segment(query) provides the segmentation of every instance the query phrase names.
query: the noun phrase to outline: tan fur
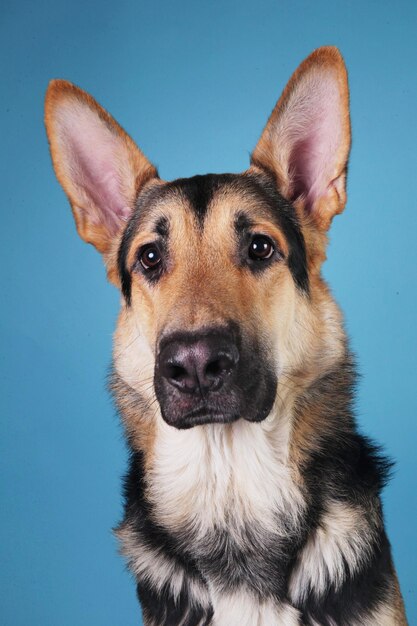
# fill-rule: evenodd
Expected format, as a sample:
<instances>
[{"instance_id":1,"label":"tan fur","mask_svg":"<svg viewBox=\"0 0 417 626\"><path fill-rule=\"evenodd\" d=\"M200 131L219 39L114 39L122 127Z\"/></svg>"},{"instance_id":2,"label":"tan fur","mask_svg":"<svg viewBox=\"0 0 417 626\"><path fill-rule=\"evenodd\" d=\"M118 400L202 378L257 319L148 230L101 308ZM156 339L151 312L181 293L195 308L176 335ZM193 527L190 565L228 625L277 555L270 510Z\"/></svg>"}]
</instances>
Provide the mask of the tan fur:
<instances>
[{"instance_id":1,"label":"tan fur","mask_svg":"<svg viewBox=\"0 0 417 626\"><path fill-rule=\"evenodd\" d=\"M399 584L397 574L395 577L395 585L393 593L393 600L392 605L395 621L396 626L408 626L405 610L404 601L401 592Z\"/></svg>"}]
</instances>

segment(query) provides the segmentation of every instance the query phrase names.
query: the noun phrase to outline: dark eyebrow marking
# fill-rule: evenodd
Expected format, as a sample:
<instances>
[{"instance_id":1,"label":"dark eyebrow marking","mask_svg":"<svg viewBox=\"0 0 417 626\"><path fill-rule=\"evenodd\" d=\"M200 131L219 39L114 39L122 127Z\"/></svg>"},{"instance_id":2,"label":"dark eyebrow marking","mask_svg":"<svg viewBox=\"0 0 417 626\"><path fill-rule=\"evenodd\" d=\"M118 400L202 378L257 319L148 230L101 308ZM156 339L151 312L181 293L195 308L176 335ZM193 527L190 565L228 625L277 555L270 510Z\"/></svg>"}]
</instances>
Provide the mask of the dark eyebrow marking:
<instances>
[{"instance_id":1,"label":"dark eyebrow marking","mask_svg":"<svg viewBox=\"0 0 417 626\"><path fill-rule=\"evenodd\" d=\"M236 217L234 224L235 230L238 235L243 233L253 228L254 222L250 219L248 215L243 212L239 212Z\"/></svg>"},{"instance_id":2,"label":"dark eyebrow marking","mask_svg":"<svg viewBox=\"0 0 417 626\"><path fill-rule=\"evenodd\" d=\"M155 232L159 234L162 238L166 239L168 237L169 233L169 222L166 216L161 216L157 222L155 226Z\"/></svg>"}]
</instances>

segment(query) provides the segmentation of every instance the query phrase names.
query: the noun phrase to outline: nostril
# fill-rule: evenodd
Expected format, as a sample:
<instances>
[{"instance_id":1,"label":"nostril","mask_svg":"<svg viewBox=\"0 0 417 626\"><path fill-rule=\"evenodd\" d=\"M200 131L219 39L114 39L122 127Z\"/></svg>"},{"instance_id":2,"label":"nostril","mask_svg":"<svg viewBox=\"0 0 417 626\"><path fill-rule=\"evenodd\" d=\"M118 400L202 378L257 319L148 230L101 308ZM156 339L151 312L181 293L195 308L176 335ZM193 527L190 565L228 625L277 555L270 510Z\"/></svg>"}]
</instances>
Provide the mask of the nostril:
<instances>
[{"instance_id":1,"label":"nostril","mask_svg":"<svg viewBox=\"0 0 417 626\"><path fill-rule=\"evenodd\" d=\"M178 382L182 382L188 377L188 373L186 368L176 363L166 363L164 370L165 377Z\"/></svg>"},{"instance_id":2,"label":"nostril","mask_svg":"<svg viewBox=\"0 0 417 626\"><path fill-rule=\"evenodd\" d=\"M205 369L205 375L209 378L216 377L220 374L221 370L221 368L219 360L215 360L208 364Z\"/></svg>"},{"instance_id":3,"label":"nostril","mask_svg":"<svg viewBox=\"0 0 417 626\"><path fill-rule=\"evenodd\" d=\"M233 365L232 359L225 355L222 355L217 358L212 360L206 365L204 374L209 378L216 378L220 376L224 373L228 373L232 369Z\"/></svg>"}]
</instances>

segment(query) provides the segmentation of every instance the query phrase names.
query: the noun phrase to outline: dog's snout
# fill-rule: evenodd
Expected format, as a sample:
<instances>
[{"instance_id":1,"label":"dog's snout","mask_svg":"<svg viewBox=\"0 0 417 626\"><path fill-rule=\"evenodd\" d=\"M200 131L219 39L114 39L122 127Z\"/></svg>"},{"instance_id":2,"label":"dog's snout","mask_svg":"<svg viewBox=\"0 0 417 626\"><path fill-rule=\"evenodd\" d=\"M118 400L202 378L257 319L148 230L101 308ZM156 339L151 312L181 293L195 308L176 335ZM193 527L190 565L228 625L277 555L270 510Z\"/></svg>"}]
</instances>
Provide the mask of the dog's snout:
<instances>
[{"instance_id":1,"label":"dog's snout","mask_svg":"<svg viewBox=\"0 0 417 626\"><path fill-rule=\"evenodd\" d=\"M231 321L226 326L206 327L190 332L175 332L162 334L157 347L154 376L154 388L161 410L161 414L166 423L180 429L185 429L200 425L214 423L231 423L241 418L251 421L262 421L270 412L275 398L277 385L276 375L266 359L261 359L262 347L253 340L243 335L238 325Z\"/></svg>"},{"instance_id":2,"label":"dog's snout","mask_svg":"<svg viewBox=\"0 0 417 626\"><path fill-rule=\"evenodd\" d=\"M232 338L218 333L203 336L191 335L166 341L159 354L158 363L160 375L171 385L181 392L191 394L203 394L220 389L227 380L231 378L239 359L238 349Z\"/></svg>"}]
</instances>

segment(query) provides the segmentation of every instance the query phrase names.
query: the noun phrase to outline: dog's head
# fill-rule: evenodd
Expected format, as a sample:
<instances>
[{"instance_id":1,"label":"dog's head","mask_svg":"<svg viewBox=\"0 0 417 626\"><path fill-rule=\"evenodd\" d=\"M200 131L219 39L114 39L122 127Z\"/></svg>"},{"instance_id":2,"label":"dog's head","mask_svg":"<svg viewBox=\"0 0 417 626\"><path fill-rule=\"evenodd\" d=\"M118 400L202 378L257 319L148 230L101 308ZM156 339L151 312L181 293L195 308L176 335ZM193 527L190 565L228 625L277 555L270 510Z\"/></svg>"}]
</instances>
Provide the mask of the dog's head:
<instances>
[{"instance_id":1,"label":"dog's head","mask_svg":"<svg viewBox=\"0 0 417 626\"><path fill-rule=\"evenodd\" d=\"M340 350L339 316L320 277L327 230L333 216L344 209L346 169L350 142L347 77L342 58L336 48L321 48L307 58L293 75L271 115L252 156L250 168L242 174L206 175L166 182L118 124L90 96L66 81L52 81L46 97L46 125L56 174L70 200L79 234L103 254L110 280L122 290L123 302L115 337L115 367L119 377L143 399L141 410L149 413L155 395L165 422L182 429L209 422L230 422L241 418L256 422L268 417L276 403L279 389L294 389L296 376L310 377L312 371L322 371Z\"/></svg>"}]
</instances>

